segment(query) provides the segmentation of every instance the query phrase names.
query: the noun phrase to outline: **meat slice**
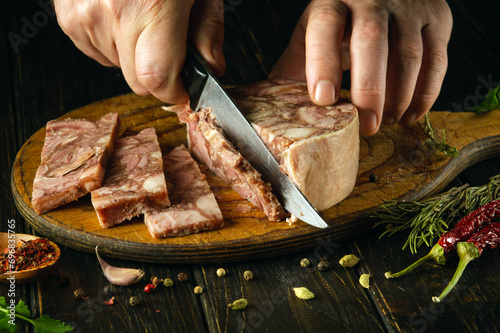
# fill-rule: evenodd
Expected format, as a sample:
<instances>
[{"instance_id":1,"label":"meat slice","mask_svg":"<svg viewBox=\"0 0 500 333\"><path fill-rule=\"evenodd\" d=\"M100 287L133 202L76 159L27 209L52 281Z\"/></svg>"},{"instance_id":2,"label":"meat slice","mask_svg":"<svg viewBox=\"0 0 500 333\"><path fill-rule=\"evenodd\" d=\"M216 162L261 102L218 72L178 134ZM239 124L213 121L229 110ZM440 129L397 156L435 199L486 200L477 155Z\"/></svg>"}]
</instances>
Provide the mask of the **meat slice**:
<instances>
[{"instance_id":1,"label":"meat slice","mask_svg":"<svg viewBox=\"0 0 500 333\"><path fill-rule=\"evenodd\" d=\"M282 171L296 184L317 210L324 210L336 204L350 194L356 182L359 158L359 120L356 108L347 100L341 98L334 106L318 106L312 103L309 97L306 83L287 80L268 80L233 89L230 92L235 101L274 156L279 160Z\"/></svg>"},{"instance_id":2,"label":"meat slice","mask_svg":"<svg viewBox=\"0 0 500 333\"><path fill-rule=\"evenodd\" d=\"M203 163L219 177L243 197L262 210L266 215L270 221L277 221L282 219L287 216L283 208L273 193L271 187L261 179L261 174L253 168L250 164L234 147L223 134L222 130L211 113L210 109L202 109L195 113L189 107L189 105L178 105L178 106L163 108L178 113L179 119L187 124L189 147L193 156Z\"/></svg>"},{"instance_id":3,"label":"meat slice","mask_svg":"<svg viewBox=\"0 0 500 333\"><path fill-rule=\"evenodd\" d=\"M154 128L147 128L134 136L124 137L117 140L115 150L110 160L102 187L91 193L92 203L98 216L100 225L104 228L108 228L146 212L151 210L163 208L170 205L163 168L162 154Z\"/></svg>"},{"instance_id":4,"label":"meat slice","mask_svg":"<svg viewBox=\"0 0 500 333\"><path fill-rule=\"evenodd\" d=\"M41 155L41 162L34 179L32 197L32 205L35 212L41 214L69 202L74 201L100 186L103 180L106 166L109 158L113 150L114 144L120 121L117 113L110 113L95 122L83 119L76 119L54 120L47 123L45 140Z\"/></svg>"},{"instance_id":5,"label":"meat slice","mask_svg":"<svg viewBox=\"0 0 500 333\"><path fill-rule=\"evenodd\" d=\"M197 164L193 159L185 146L179 146L163 157L165 176L172 206L164 209L145 213L145 222L151 235L155 238L160 238L170 236L180 236L207 230L217 229L223 227L223 217L214 195L211 191L204 174L202 174Z\"/></svg>"}]
</instances>

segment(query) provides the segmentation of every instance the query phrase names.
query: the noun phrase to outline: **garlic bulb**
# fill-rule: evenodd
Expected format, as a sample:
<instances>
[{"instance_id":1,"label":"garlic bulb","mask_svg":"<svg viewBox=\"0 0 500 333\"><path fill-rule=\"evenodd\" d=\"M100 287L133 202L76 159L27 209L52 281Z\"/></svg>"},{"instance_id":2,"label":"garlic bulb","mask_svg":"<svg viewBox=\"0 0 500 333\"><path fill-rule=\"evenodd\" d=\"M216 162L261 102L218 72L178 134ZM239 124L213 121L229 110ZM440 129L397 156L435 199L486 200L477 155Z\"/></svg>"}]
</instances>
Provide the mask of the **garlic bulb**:
<instances>
[{"instance_id":1,"label":"garlic bulb","mask_svg":"<svg viewBox=\"0 0 500 333\"><path fill-rule=\"evenodd\" d=\"M124 268L112 266L100 257L98 251L98 246L96 246L95 251L100 264L104 274L110 283L121 286L126 286L134 284L138 282L143 278L145 274L142 269Z\"/></svg>"}]
</instances>

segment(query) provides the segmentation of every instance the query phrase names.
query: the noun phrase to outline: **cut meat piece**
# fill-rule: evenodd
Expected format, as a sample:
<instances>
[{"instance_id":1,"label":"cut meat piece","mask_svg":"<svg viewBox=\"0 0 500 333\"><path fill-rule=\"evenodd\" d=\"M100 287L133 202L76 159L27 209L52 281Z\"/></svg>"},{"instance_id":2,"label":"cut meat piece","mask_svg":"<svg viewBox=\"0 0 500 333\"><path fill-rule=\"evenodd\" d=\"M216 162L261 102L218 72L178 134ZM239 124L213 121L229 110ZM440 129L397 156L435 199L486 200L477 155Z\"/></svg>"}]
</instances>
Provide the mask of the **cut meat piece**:
<instances>
[{"instance_id":1,"label":"cut meat piece","mask_svg":"<svg viewBox=\"0 0 500 333\"><path fill-rule=\"evenodd\" d=\"M274 156L279 160L281 168L318 210L324 210L336 204L350 194L356 182L359 158L359 120L356 108L348 101L341 98L334 106L316 106L309 97L306 83L287 80L268 80L232 89L230 92L235 101Z\"/></svg>"},{"instance_id":2,"label":"cut meat piece","mask_svg":"<svg viewBox=\"0 0 500 333\"><path fill-rule=\"evenodd\" d=\"M97 213L100 225L104 228L110 227L151 210L160 209L170 205L163 168L162 154L154 128L147 128L134 136L124 137L117 140L115 150L110 160L102 187L91 193L92 203Z\"/></svg>"},{"instance_id":3,"label":"cut meat piece","mask_svg":"<svg viewBox=\"0 0 500 333\"><path fill-rule=\"evenodd\" d=\"M156 238L171 236L180 236L203 231L217 229L223 227L223 217L214 195L195 161L194 161L186 147L180 145L163 157L166 181L172 205L165 209L145 213L145 222L152 236Z\"/></svg>"},{"instance_id":4,"label":"cut meat piece","mask_svg":"<svg viewBox=\"0 0 500 333\"><path fill-rule=\"evenodd\" d=\"M187 124L189 147L192 154L200 161L205 164L219 177L243 197L262 210L271 221L277 221L282 219L287 216L285 211L272 192L270 185L264 182L261 178L261 174L253 168L250 164L233 146L223 134L220 127L208 109L202 109L196 113L191 110L188 105L178 105L178 106L163 108L178 113L179 119Z\"/></svg>"},{"instance_id":5,"label":"cut meat piece","mask_svg":"<svg viewBox=\"0 0 500 333\"><path fill-rule=\"evenodd\" d=\"M106 166L113 149L117 131L119 127L120 121L117 113L110 113L96 122L83 119L76 119L54 120L47 123L45 140L41 155L41 162L34 179L32 197L32 205L35 212L41 214L69 202L74 201L100 186L103 180Z\"/></svg>"}]
</instances>

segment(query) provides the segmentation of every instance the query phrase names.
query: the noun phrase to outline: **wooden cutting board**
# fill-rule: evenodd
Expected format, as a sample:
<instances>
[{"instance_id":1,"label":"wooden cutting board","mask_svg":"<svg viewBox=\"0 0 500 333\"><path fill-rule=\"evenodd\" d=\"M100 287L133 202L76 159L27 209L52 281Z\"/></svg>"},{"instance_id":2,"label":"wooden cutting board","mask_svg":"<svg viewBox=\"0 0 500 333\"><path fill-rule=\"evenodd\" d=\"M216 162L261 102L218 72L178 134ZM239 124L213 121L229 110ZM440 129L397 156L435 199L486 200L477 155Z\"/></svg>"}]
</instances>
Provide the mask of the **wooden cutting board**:
<instances>
[{"instance_id":1,"label":"wooden cutting board","mask_svg":"<svg viewBox=\"0 0 500 333\"><path fill-rule=\"evenodd\" d=\"M225 226L219 230L180 237L157 239L151 237L141 218L137 218L113 228L101 229L88 195L76 201L39 216L33 210L30 202L34 176L39 165L45 134L45 128L38 130L20 149L13 166L11 182L14 198L19 211L36 231L60 244L82 251L92 252L97 244L101 253L113 257L139 261L174 263L198 263L235 261L280 255L300 250L333 246L333 242L345 239L371 228L373 223L367 216L386 199L405 200L416 200L442 189L465 168L481 160L498 155L500 151L500 110L488 114L432 112L430 118L438 136L443 127L446 131L446 141L460 149L460 157L449 158L440 153L434 153L423 145L424 136L422 124L406 127L399 125L385 126L374 136L361 138L360 163L357 183L350 196L337 205L322 212L329 226L325 229L317 229L299 221L291 225L286 222L268 222L263 213L227 186L210 171L206 172L208 181L217 198L225 219ZM62 118L83 118L95 120L110 112L119 112L121 119L120 135L132 135L148 127L155 127L164 154L180 144L186 144L186 127L178 122L176 115L161 110L162 102L152 97L142 97L130 94L98 102L67 113ZM368 179L372 172L378 177L374 183Z\"/></svg>"}]
</instances>

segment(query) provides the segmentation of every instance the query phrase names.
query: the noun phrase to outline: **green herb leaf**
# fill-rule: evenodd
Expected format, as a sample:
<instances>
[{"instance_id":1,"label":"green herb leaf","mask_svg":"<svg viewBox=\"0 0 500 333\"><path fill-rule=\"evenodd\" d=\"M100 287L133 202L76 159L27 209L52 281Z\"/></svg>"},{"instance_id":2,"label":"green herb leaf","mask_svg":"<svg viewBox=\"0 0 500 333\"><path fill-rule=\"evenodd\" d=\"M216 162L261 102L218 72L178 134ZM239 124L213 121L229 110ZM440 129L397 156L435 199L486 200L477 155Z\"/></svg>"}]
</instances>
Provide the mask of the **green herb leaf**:
<instances>
[{"instance_id":1,"label":"green herb leaf","mask_svg":"<svg viewBox=\"0 0 500 333\"><path fill-rule=\"evenodd\" d=\"M478 114L489 112L495 110L500 109L500 86L495 87L489 90L486 96L486 99L477 106L471 108L467 108L467 110L476 112Z\"/></svg>"},{"instance_id":2,"label":"green herb leaf","mask_svg":"<svg viewBox=\"0 0 500 333\"><path fill-rule=\"evenodd\" d=\"M20 300L18 304L14 307L16 320L19 319L25 320L34 325L35 331L38 333L62 333L71 331L75 328L58 320L50 318L48 315L43 315L39 318L35 320L29 318L31 314L24 301ZM16 333L17 329L16 325L11 324L16 322L10 316L10 309L8 309L6 302L5 297L0 297L0 332Z\"/></svg>"},{"instance_id":3,"label":"green herb leaf","mask_svg":"<svg viewBox=\"0 0 500 333\"><path fill-rule=\"evenodd\" d=\"M32 321L32 325L33 324L37 333L62 333L72 331L73 327L64 323L59 320L53 319L46 315L42 315L41 317L37 319Z\"/></svg>"},{"instance_id":4,"label":"green herb leaf","mask_svg":"<svg viewBox=\"0 0 500 333\"><path fill-rule=\"evenodd\" d=\"M425 132L427 138L424 142L424 144L433 150L439 151L443 153L449 157L458 157L459 155L457 148L446 143L446 137L444 129L442 130L443 138L441 142L435 138L434 131L430 122L429 113L426 113L425 118L424 132Z\"/></svg>"},{"instance_id":5,"label":"green herb leaf","mask_svg":"<svg viewBox=\"0 0 500 333\"><path fill-rule=\"evenodd\" d=\"M31 315L30 311L26 305L23 300L20 300L18 304L15 307L15 309L16 313L22 315L22 316L31 317Z\"/></svg>"}]
</instances>

